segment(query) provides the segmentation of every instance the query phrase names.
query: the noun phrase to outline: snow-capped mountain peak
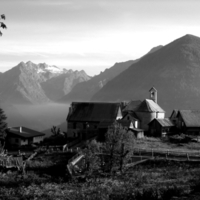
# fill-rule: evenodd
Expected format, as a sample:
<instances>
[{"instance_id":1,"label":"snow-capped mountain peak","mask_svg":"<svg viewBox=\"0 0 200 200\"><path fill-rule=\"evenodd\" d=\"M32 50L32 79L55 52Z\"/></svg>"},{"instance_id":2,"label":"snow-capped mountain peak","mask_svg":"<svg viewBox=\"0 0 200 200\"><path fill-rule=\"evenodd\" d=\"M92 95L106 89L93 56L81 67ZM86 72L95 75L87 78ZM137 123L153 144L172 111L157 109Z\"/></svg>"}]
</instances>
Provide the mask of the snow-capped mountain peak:
<instances>
[{"instance_id":1,"label":"snow-capped mountain peak","mask_svg":"<svg viewBox=\"0 0 200 200\"><path fill-rule=\"evenodd\" d=\"M40 63L39 65L38 63L38 68L37 72L40 73L47 73L47 72L59 74L66 73L65 70L61 69L54 65L48 65L45 63Z\"/></svg>"}]
</instances>

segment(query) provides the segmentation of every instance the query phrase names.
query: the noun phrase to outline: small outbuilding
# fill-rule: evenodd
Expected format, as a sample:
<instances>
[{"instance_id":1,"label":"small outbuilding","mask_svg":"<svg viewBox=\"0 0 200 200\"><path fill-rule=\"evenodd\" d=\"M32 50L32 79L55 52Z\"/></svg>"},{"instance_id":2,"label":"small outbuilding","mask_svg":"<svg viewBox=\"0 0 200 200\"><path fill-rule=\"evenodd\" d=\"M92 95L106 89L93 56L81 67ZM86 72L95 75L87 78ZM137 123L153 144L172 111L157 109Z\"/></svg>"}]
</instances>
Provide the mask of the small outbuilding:
<instances>
[{"instance_id":1,"label":"small outbuilding","mask_svg":"<svg viewBox=\"0 0 200 200\"><path fill-rule=\"evenodd\" d=\"M156 118L152 120L149 124L149 132L150 136L157 137L165 137L165 136L170 134L173 133L175 126L173 122L168 118Z\"/></svg>"},{"instance_id":2,"label":"small outbuilding","mask_svg":"<svg viewBox=\"0 0 200 200\"><path fill-rule=\"evenodd\" d=\"M39 143L43 141L45 134L25 127L11 127L6 130L7 135L6 138L7 144L11 147L20 147L24 145L29 145Z\"/></svg>"},{"instance_id":3,"label":"small outbuilding","mask_svg":"<svg viewBox=\"0 0 200 200\"><path fill-rule=\"evenodd\" d=\"M200 138L200 110L179 110L177 116L177 127L180 133L183 133L187 135L192 136L199 138Z\"/></svg>"}]
</instances>

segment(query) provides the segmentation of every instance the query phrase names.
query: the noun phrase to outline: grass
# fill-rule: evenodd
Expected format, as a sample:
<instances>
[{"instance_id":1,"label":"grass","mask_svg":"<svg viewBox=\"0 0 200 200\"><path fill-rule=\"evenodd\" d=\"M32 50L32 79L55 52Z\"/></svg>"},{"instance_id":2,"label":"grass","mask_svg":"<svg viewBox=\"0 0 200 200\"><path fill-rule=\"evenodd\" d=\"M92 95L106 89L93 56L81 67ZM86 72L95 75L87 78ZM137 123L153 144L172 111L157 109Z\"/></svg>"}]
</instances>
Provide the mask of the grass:
<instances>
[{"instance_id":1,"label":"grass","mask_svg":"<svg viewBox=\"0 0 200 200\"><path fill-rule=\"evenodd\" d=\"M183 143L170 143L168 139L166 138L154 138L146 137L144 138L135 140L134 147L135 148L145 149L162 150L166 151L170 150L182 152L186 151L188 152L192 152L199 151L200 153L200 143L195 142Z\"/></svg>"},{"instance_id":2,"label":"grass","mask_svg":"<svg viewBox=\"0 0 200 200\"><path fill-rule=\"evenodd\" d=\"M195 195L199 191L200 181L200 164L162 160L155 160L148 161L140 165L128 168L123 174L119 174L104 176L98 176L91 178L87 177L81 180L77 178L71 179L69 180L66 176L66 166L68 159L73 155L64 153L57 153L53 154L39 154L27 164L27 173L25 176L21 175L16 172L0 173L0 199L12 200L39 199L51 200L56 199L62 200L79 199L95 199L114 200L123 199L127 200L131 199L136 200L169 200L176 196L179 199L183 199L184 196L189 199L191 195ZM138 148L159 148L164 150L169 149L187 151L185 150L193 151L193 146L195 146L195 150L199 149L199 144L195 143L185 144L181 146L174 144L170 144L168 141L155 138L143 138L145 139L136 140L134 145Z\"/></svg>"}]
</instances>

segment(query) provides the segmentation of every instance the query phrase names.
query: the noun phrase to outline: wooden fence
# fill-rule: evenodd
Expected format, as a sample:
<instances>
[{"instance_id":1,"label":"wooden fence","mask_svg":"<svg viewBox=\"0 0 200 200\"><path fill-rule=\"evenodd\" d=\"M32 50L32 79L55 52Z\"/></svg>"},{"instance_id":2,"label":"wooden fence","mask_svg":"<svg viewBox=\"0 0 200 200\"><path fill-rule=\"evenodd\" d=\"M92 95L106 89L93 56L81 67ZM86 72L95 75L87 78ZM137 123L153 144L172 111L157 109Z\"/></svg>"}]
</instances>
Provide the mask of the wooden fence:
<instances>
[{"instance_id":1,"label":"wooden fence","mask_svg":"<svg viewBox=\"0 0 200 200\"><path fill-rule=\"evenodd\" d=\"M164 158L170 160L186 161L184 160L192 161L200 161L200 151L181 151L167 150L163 150L147 149L143 149L135 148L133 152L133 156L136 156L150 158Z\"/></svg>"}]
</instances>

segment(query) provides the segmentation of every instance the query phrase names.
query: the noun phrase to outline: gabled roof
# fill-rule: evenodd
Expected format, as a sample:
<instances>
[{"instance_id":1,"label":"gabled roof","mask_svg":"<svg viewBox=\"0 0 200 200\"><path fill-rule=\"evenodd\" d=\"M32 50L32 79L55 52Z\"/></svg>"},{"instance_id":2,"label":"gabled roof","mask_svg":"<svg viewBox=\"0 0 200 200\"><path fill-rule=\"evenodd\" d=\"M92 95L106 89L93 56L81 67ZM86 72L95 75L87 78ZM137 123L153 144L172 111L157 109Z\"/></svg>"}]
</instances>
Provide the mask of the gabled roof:
<instances>
[{"instance_id":1,"label":"gabled roof","mask_svg":"<svg viewBox=\"0 0 200 200\"><path fill-rule=\"evenodd\" d=\"M117 120L118 123L121 124L122 127L126 127L129 128L131 124L131 121L129 120Z\"/></svg>"},{"instance_id":2,"label":"gabled roof","mask_svg":"<svg viewBox=\"0 0 200 200\"><path fill-rule=\"evenodd\" d=\"M149 123L149 124L153 123L154 120L158 122L162 127L170 127L174 126L173 122L168 118L161 118L163 119L159 118L156 118Z\"/></svg>"},{"instance_id":3,"label":"gabled roof","mask_svg":"<svg viewBox=\"0 0 200 200\"><path fill-rule=\"evenodd\" d=\"M123 112L131 112L132 110L132 112L136 110L140 105L142 102L143 101L137 100L133 101L133 100L129 102L128 103L124 109L123 108Z\"/></svg>"},{"instance_id":4,"label":"gabled roof","mask_svg":"<svg viewBox=\"0 0 200 200\"><path fill-rule=\"evenodd\" d=\"M7 129L7 133L10 133L15 135L19 137L26 138L31 138L40 136L44 136L45 134L31 129L24 127L12 127Z\"/></svg>"},{"instance_id":5,"label":"gabled roof","mask_svg":"<svg viewBox=\"0 0 200 200\"><path fill-rule=\"evenodd\" d=\"M99 102L101 103L95 102L73 102L72 105L72 113L68 115L67 120L70 121L90 122L99 122L103 120L115 120L117 116L121 104L119 103L105 103Z\"/></svg>"},{"instance_id":6,"label":"gabled roof","mask_svg":"<svg viewBox=\"0 0 200 200\"><path fill-rule=\"evenodd\" d=\"M188 127L200 127L200 110L179 110L179 113L177 114L180 114L187 128Z\"/></svg>"},{"instance_id":7,"label":"gabled roof","mask_svg":"<svg viewBox=\"0 0 200 200\"><path fill-rule=\"evenodd\" d=\"M172 112L171 117L170 115L170 120L172 118L176 118L178 113L178 109L174 109Z\"/></svg>"},{"instance_id":8,"label":"gabled roof","mask_svg":"<svg viewBox=\"0 0 200 200\"><path fill-rule=\"evenodd\" d=\"M140 121L140 120L136 114L137 113L131 112L126 114L125 114L122 119L123 121L124 119L127 115L130 116L130 120L133 121Z\"/></svg>"},{"instance_id":9,"label":"gabled roof","mask_svg":"<svg viewBox=\"0 0 200 200\"><path fill-rule=\"evenodd\" d=\"M145 99L136 110L136 112L160 112L164 113L165 111L156 103L152 100L148 99Z\"/></svg>"},{"instance_id":10,"label":"gabled roof","mask_svg":"<svg viewBox=\"0 0 200 200\"><path fill-rule=\"evenodd\" d=\"M152 91L157 91L155 87L152 87L149 91L149 92Z\"/></svg>"}]
</instances>

